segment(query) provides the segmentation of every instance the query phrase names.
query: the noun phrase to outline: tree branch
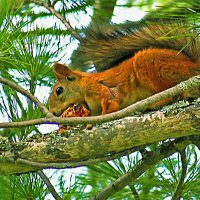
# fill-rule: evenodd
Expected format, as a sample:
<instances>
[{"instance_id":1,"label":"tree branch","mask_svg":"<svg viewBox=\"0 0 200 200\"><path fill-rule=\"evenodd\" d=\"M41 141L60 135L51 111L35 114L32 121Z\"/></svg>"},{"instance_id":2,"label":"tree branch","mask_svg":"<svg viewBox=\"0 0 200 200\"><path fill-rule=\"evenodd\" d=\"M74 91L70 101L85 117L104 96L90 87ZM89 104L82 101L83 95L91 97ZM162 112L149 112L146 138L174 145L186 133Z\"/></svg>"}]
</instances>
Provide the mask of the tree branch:
<instances>
[{"instance_id":1,"label":"tree branch","mask_svg":"<svg viewBox=\"0 0 200 200\"><path fill-rule=\"evenodd\" d=\"M31 100L36 103L36 104L47 117L52 117L53 115L53 114L49 112L49 111L45 106L44 104L43 104L35 97L29 92L13 82L14 81L11 81L5 78L0 77L0 83L2 83L14 89L27 97Z\"/></svg>"},{"instance_id":2,"label":"tree branch","mask_svg":"<svg viewBox=\"0 0 200 200\"><path fill-rule=\"evenodd\" d=\"M114 113L99 116L91 117L80 117L60 118L58 117L44 118L19 122L4 123L0 123L0 128L13 127L21 127L34 125L43 124L60 124L67 125L88 124L95 124L107 122L123 118L127 116L129 116L135 112L142 111L143 111L159 101L178 95L184 91L200 85L200 75L191 78L186 81L184 81L175 86L171 88L154 95L146 99L140 101L132 105Z\"/></svg>"},{"instance_id":3,"label":"tree branch","mask_svg":"<svg viewBox=\"0 0 200 200\"><path fill-rule=\"evenodd\" d=\"M55 199L56 200L62 200L62 198L60 197L51 183L49 179L45 174L43 171L39 171L37 172L40 177L46 185L52 195Z\"/></svg>"},{"instance_id":4,"label":"tree branch","mask_svg":"<svg viewBox=\"0 0 200 200\"><path fill-rule=\"evenodd\" d=\"M184 183L184 180L186 176L187 170L186 154L185 150L184 148L181 152L180 150L181 159L182 167L181 176L178 184L174 193L172 197L172 200L180 200L183 187Z\"/></svg>"},{"instance_id":5,"label":"tree branch","mask_svg":"<svg viewBox=\"0 0 200 200\"><path fill-rule=\"evenodd\" d=\"M36 170L46 168L65 168L83 166L96 163L103 160L108 160L125 155L129 154L134 151L142 149L145 145L149 145L153 143L171 138L177 138L192 135L199 135L200 129L199 125L200 113L200 107L196 106L191 106L178 113L178 114L160 118L156 113L148 114L141 117L129 117L100 125L94 126L92 130L88 131L81 126L71 127L68 129L61 135L55 132L41 136L36 134L32 137L20 142L14 143L10 142L8 138L0 137L0 174L10 174Z\"/></svg>"},{"instance_id":6,"label":"tree branch","mask_svg":"<svg viewBox=\"0 0 200 200\"><path fill-rule=\"evenodd\" d=\"M54 6L56 2L50 5L47 3L41 2L43 1L34 0L30 0L30 2L32 2L38 5L44 6L48 11L54 15L60 20L62 21L62 22L68 30L70 30L72 34L77 40L81 41L82 39L82 37L78 34L77 33L73 28L70 23L70 22L65 19L62 15L55 10Z\"/></svg>"},{"instance_id":7,"label":"tree branch","mask_svg":"<svg viewBox=\"0 0 200 200\"><path fill-rule=\"evenodd\" d=\"M153 166L163 159L168 157L175 153L178 150L176 149L181 150L185 148L190 142L186 138L181 140L176 140L172 142L167 142L163 143L160 147L151 152L148 153L148 156L139 161L138 163L133 170L125 174L119 178L114 182L95 195L91 200L100 200L109 198L109 197L117 192L129 184L133 182L138 178L146 171Z\"/></svg>"}]
</instances>

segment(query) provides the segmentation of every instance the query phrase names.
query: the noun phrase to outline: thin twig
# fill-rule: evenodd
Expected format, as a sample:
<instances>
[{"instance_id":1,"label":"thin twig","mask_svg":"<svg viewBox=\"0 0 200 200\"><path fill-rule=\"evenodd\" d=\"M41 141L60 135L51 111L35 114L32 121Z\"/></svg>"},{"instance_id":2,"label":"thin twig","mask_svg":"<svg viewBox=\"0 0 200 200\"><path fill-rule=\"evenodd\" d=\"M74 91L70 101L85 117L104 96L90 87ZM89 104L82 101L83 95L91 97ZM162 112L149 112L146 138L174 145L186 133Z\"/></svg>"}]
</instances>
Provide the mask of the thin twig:
<instances>
[{"instance_id":1,"label":"thin twig","mask_svg":"<svg viewBox=\"0 0 200 200\"><path fill-rule=\"evenodd\" d=\"M48 2L48 6L51 6L51 0L46 1Z\"/></svg>"},{"instance_id":2,"label":"thin twig","mask_svg":"<svg viewBox=\"0 0 200 200\"><path fill-rule=\"evenodd\" d=\"M88 124L95 124L107 122L123 118L129 116L135 112L142 111L143 111L152 105L164 99L166 99L170 97L176 96L184 91L196 86L200 85L200 75L191 78L186 81L184 81L175 86L171 88L154 95L146 99L140 101L132 105L114 113L103 115L92 117L79 117L61 118L57 117L43 118L18 122L0 123L0 128L13 127L20 127L36 125L43 124L60 124L67 125ZM1 83L1 78L0 81Z\"/></svg>"},{"instance_id":3,"label":"thin twig","mask_svg":"<svg viewBox=\"0 0 200 200\"><path fill-rule=\"evenodd\" d=\"M70 30L72 34L77 40L81 41L82 39L82 37L78 34L77 33L73 28L70 23L70 22L65 19L62 15L55 10L54 5L55 4L52 4L50 5L41 1L35 0L29 0L32 2L38 5L44 6L44 7L54 15L60 20L62 21L62 22L68 30Z\"/></svg>"},{"instance_id":4,"label":"thin twig","mask_svg":"<svg viewBox=\"0 0 200 200\"><path fill-rule=\"evenodd\" d=\"M91 200L100 200L109 198L111 196L126 186L130 183L132 183L138 178L146 171L153 166L163 159L168 157L175 153L178 147L181 150L190 143L187 139L182 140L181 143L184 146L180 145L179 147L180 140L176 140L173 142L169 142L163 143L160 147L155 150L151 152L149 152L148 156L139 161L135 168L131 171L125 174L119 178L111 184L106 187L101 191L96 194Z\"/></svg>"},{"instance_id":5,"label":"thin twig","mask_svg":"<svg viewBox=\"0 0 200 200\"><path fill-rule=\"evenodd\" d=\"M53 117L53 114L51 113L50 112L45 106L44 104L43 104L35 97L29 92L13 82L14 81L9 80L5 78L0 77L0 83L2 83L14 89L27 97L31 100L36 103L36 104L47 117Z\"/></svg>"},{"instance_id":6,"label":"thin twig","mask_svg":"<svg viewBox=\"0 0 200 200\"><path fill-rule=\"evenodd\" d=\"M129 184L129 188L131 189L133 196L135 200L140 200L139 194L138 193L134 185L133 184Z\"/></svg>"},{"instance_id":7,"label":"thin twig","mask_svg":"<svg viewBox=\"0 0 200 200\"><path fill-rule=\"evenodd\" d=\"M49 179L44 173L42 170L37 172L40 177L46 185L52 195L55 199L56 200L62 200L62 198L60 197L51 183Z\"/></svg>"},{"instance_id":8,"label":"thin twig","mask_svg":"<svg viewBox=\"0 0 200 200\"><path fill-rule=\"evenodd\" d=\"M54 5L60 0L54 0L52 3L52 7L56 6Z\"/></svg>"},{"instance_id":9,"label":"thin twig","mask_svg":"<svg viewBox=\"0 0 200 200\"><path fill-rule=\"evenodd\" d=\"M182 168L180 180L179 181L175 191L173 195L171 200L180 200L181 196L184 183L184 182L186 175L187 171L187 167L186 154L185 149L184 149L180 152L181 158Z\"/></svg>"}]
</instances>

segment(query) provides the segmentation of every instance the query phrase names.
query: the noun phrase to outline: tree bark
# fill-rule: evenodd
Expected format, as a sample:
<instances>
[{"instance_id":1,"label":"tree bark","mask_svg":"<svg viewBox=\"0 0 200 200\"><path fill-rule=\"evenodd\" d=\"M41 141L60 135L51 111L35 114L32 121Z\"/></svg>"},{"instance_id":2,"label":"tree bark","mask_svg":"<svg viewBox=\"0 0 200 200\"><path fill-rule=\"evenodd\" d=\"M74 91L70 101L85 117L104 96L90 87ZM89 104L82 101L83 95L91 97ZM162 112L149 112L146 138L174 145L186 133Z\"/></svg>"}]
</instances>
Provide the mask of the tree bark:
<instances>
[{"instance_id":1,"label":"tree bark","mask_svg":"<svg viewBox=\"0 0 200 200\"><path fill-rule=\"evenodd\" d=\"M104 160L109 160L115 157L128 154L147 145L171 138L176 138L193 135L199 135L200 131L200 106L189 106L177 114L173 115L165 116L159 111L137 117L133 116L110 122L104 123L98 126L94 126L92 130L85 130L82 126L70 127L64 134L60 135L55 132L44 135L36 135L23 141L13 143L4 137L0 137L0 174L11 174L22 173L47 168L68 168L82 166L98 162Z\"/></svg>"}]
</instances>

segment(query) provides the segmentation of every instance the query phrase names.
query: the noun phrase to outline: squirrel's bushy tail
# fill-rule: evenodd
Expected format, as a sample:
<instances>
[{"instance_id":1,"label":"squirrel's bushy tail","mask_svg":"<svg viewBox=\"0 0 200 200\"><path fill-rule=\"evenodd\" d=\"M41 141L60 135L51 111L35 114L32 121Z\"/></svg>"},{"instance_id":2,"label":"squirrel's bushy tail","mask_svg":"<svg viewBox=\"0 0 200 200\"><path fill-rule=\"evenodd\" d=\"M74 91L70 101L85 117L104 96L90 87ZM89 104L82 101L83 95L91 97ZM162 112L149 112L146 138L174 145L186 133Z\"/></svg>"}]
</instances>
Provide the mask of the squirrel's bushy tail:
<instances>
[{"instance_id":1,"label":"squirrel's bushy tail","mask_svg":"<svg viewBox=\"0 0 200 200\"><path fill-rule=\"evenodd\" d=\"M194 28L184 23L166 23L161 24L143 24L140 26L131 25L118 27L114 29L114 26L104 25L93 26L86 32L86 36L83 42L80 47L80 53L84 55L85 61L89 63L93 63L96 67L98 71L102 71L106 69L110 68L116 65L127 58L131 57L135 53L141 49L152 48L165 48L172 49L183 52L187 56L193 61L197 61L200 57L200 41L198 33Z\"/></svg>"}]
</instances>

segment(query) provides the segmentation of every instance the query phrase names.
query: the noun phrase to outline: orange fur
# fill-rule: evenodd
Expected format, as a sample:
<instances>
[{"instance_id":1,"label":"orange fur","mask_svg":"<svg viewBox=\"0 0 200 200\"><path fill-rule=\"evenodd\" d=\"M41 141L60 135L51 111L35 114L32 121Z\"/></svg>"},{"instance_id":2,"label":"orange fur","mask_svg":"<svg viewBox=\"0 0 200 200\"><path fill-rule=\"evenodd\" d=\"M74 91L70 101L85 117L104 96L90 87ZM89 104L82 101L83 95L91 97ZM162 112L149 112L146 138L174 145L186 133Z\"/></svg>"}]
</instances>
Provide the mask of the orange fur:
<instances>
[{"instance_id":1,"label":"orange fur","mask_svg":"<svg viewBox=\"0 0 200 200\"><path fill-rule=\"evenodd\" d=\"M65 109L75 103L82 104L88 107L93 115L105 114L113 112L128 106L140 100L171 87L182 81L187 79L192 76L198 74L200 68L198 62L192 61L183 54L175 50L154 48L151 48L139 51L130 58L124 61L117 66L106 71L92 74L83 72L70 70L66 65L55 63L53 68L57 81L50 96L50 111L59 117ZM190 97L190 92L187 92L181 96ZM60 93L57 91L60 86L64 90ZM195 95L199 96L199 90L197 90L197 95L195 90Z\"/></svg>"}]
</instances>

